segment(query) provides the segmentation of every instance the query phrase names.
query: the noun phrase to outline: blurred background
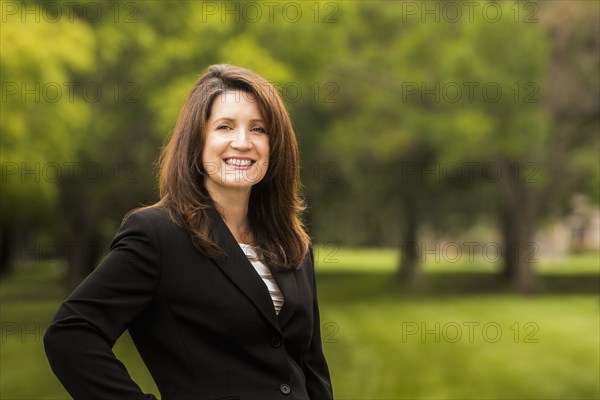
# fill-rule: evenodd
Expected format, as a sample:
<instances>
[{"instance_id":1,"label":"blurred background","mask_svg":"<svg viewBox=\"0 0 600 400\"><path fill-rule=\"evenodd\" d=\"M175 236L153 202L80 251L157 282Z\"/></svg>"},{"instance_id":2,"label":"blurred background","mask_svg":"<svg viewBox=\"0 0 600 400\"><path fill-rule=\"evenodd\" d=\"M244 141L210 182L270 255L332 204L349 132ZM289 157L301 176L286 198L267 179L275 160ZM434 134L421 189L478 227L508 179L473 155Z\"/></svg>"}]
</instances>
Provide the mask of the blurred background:
<instances>
[{"instance_id":1,"label":"blurred background","mask_svg":"<svg viewBox=\"0 0 600 400\"><path fill-rule=\"evenodd\" d=\"M337 399L594 399L600 398L600 159L600 27L600 3L596 1L218 1L1 1L1 119L0 290L1 312L0 399L68 399L46 362L42 344L43 333L62 300L100 261L127 210L157 201L155 161L192 84L210 63L229 63L251 68L271 81L283 96L293 120L301 149L303 182L309 207L304 218L315 244L324 346ZM126 333L113 349L145 391L159 394Z\"/></svg>"}]
</instances>

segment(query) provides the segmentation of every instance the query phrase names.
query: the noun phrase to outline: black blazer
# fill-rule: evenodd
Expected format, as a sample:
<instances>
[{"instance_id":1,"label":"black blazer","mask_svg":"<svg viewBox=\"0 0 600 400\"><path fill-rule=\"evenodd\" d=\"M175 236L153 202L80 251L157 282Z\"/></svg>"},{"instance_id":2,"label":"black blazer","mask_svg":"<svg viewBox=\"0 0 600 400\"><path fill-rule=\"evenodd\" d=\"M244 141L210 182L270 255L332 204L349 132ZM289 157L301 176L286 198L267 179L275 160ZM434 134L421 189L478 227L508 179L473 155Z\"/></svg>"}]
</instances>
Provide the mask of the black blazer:
<instances>
[{"instance_id":1,"label":"black blazer","mask_svg":"<svg viewBox=\"0 0 600 400\"><path fill-rule=\"evenodd\" d=\"M265 284L252 266L218 213L212 209L212 220L218 243L227 254L226 260L215 260L204 255L195 248L188 232L171 222L164 210L157 208L137 210L125 219L111 244L109 253L98 266L63 303L44 336L45 351L53 371L73 398L80 400L116 400L157 399L152 395L143 393L110 349L127 328L141 356L158 387L163 400L206 400L210 399L271 400L325 400L333 398L328 367L322 351L319 316L312 250L307 255L300 269L292 271L271 271L284 297L284 304L278 316Z\"/></svg>"}]
</instances>

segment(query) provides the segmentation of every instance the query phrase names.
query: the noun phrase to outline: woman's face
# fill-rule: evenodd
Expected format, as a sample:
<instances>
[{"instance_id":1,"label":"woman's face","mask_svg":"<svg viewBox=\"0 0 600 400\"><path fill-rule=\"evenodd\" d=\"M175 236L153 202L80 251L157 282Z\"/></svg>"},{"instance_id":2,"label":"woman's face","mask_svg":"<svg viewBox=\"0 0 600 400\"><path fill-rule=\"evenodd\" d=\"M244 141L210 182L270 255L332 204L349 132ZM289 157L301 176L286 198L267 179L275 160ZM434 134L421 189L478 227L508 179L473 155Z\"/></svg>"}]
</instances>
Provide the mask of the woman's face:
<instances>
[{"instance_id":1,"label":"woman's face","mask_svg":"<svg viewBox=\"0 0 600 400\"><path fill-rule=\"evenodd\" d=\"M206 172L205 185L211 195L221 192L235 190L249 191L251 187L262 180L267 172L269 157L269 137L266 130L266 125L255 97L247 92L237 91L226 91L215 98L211 107L211 113L206 125L205 140L202 157L204 168Z\"/></svg>"}]
</instances>

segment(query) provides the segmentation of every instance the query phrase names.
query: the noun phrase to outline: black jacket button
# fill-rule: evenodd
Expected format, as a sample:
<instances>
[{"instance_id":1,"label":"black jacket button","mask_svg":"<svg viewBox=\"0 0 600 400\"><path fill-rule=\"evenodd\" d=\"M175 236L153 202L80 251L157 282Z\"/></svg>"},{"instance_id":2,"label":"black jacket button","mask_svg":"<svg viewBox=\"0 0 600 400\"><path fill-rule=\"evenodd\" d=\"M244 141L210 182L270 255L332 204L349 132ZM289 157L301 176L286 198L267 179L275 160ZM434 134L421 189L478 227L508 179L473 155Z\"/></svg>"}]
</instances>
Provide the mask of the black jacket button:
<instances>
[{"instance_id":1,"label":"black jacket button","mask_svg":"<svg viewBox=\"0 0 600 400\"><path fill-rule=\"evenodd\" d=\"M280 387L280 391L284 394L286 395L290 393L291 391L291 389L289 385L287 384L282 384Z\"/></svg>"},{"instance_id":2,"label":"black jacket button","mask_svg":"<svg viewBox=\"0 0 600 400\"><path fill-rule=\"evenodd\" d=\"M281 346L281 340L279 336L276 335L271 338L271 345L276 348Z\"/></svg>"}]
</instances>

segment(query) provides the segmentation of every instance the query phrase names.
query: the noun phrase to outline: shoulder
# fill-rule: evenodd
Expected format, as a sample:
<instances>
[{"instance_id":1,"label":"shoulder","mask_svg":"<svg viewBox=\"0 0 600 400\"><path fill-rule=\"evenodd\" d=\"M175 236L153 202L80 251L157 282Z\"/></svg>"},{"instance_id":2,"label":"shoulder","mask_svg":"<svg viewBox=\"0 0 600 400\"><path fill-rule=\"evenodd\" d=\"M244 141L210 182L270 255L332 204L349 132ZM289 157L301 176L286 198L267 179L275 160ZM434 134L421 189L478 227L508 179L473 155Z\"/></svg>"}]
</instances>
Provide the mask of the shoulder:
<instances>
[{"instance_id":1,"label":"shoulder","mask_svg":"<svg viewBox=\"0 0 600 400\"><path fill-rule=\"evenodd\" d=\"M175 242L188 240L188 236L185 230L172 221L167 210L161 207L155 206L149 206L135 209L127 213L122 220L121 224L110 245L111 249L128 244L135 244L147 246L157 249L166 247Z\"/></svg>"},{"instance_id":2,"label":"shoulder","mask_svg":"<svg viewBox=\"0 0 600 400\"><path fill-rule=\"evenodd\" d=\"M169 221L169 216L167 211L163 208L159 206L154 205L134 209L130 211L124 216L123 221L124 222L129 220L134 221L140 220L147 221L154 224L157 223L164 223Z\"/></svg>"},{"instance_id":3,"label":"shoulder","mask_svg":"<svg viewBox=\"0 0 600 400\"><path fill-rule=\"evenodd\" d=\"M168 211L164 208L159 206L153 205L132 210L125 215L122 221L121 228L130 227L134 227L138 229L151 232L154 236L167 238L174 234L182 232L182 228L177 225L172 219Z\"/></svg>"},{"instance_id":4,"label":"shoulder","mask_svg":"<svg viewBox=\"0 0 600 400\"><path fill-rule=\"evenodd\" d=\"M310 241L307 250L302 261L297 269L299 271L311 277L311 279L314 279L315 272L314 269L315 268L314 263L314 254L312 244Z\"/></svg>"}]
</instances>

